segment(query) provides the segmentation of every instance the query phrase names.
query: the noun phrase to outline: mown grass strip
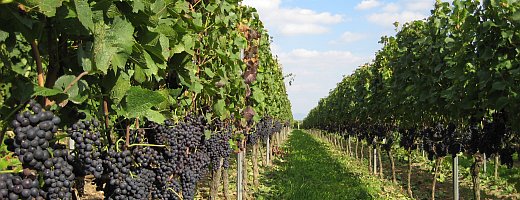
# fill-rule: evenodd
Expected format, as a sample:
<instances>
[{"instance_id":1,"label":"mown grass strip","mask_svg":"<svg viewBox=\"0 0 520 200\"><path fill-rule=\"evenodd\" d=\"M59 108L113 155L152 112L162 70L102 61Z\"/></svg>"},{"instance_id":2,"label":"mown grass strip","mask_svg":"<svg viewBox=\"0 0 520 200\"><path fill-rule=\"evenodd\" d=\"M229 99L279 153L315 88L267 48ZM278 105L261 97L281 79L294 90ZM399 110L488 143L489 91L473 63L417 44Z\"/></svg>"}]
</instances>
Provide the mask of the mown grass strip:
<instances>
[{"instance_id":1,"label":"mown grass strip","mask_svg":"<svg viewBox=\"0 0 520 200\"><path fill-rule=\"evenodd\" d=\"M286 157L277 161L276 166L272 170L265 173L264 184L266 187L261 188L257 195L257 199L287 199L302 200L325 199L329 200L338 199L356 199L380 199L381 188L377 184L374 188L375 183L370 183L362 179L362 173L351 171L344 161L340 160L337 156L333 156L328 146L310 135L299 130L294 130L285 148L287 153Z\"/></svg>"}]
</instances>

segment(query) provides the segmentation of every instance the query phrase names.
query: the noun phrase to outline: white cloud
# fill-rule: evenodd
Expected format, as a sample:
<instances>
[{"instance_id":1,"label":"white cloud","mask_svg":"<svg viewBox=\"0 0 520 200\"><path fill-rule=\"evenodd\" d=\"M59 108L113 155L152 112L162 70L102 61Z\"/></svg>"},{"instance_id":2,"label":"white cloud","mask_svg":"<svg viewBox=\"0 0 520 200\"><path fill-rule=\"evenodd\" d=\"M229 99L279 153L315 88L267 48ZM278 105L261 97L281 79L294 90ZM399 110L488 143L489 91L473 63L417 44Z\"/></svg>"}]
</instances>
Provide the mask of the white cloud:
<instances>
[{"instance_id":1,"label":"white cloud","mask_svg":"<svg viewBox=\"0 0 520 200\"><path fill-rule=\"evenodd\" d=\"M374 8L379 6L383 4L377 0L364 0L354 7L358 10L365 10Z\"/></svg>"},{"instance_id":2,"label":"white cloud","mask_svg":"<svg viewBox=\"0 0 520 200\"><path fill-rule=\"evenodd\" d=\"M284 67L283 69L285 74L294 73L295 77L292 85L287 87L288 94L292 104L294 114L298 114L299 118L303 117L309 110L316 106L320 98L326 97L331 89L335 88L337 83L341 81L344 75L350 74L360 65L368 60L349 51L320 51L319 50L301 49L294 49L288 52L279 54L280 61Z\"/></svg>"},{"instance_id":3,"label":"white cloud","mask_svg":"<svg viewBox=\"0 0 520 200\"><path fill-rule=\"evenodd\" d=\"M312 70L311 71L327 69L333 69L334 73L349 74L361 63L366 59L355 55L349 51L320 51L304 49L295 49L290 52L286 53L281 53L279 56L281 61L284 66L291 66L297 67L298 71L302 69ZM347 68L351 69L353 70L343 70Z\"/></svg>"},{"instance_id":4,"label":"white cloud","mask_svg":"<svg viewBox=\"0 0 520 200\"><path fill-rule=\"evenodd\" d=\"M355 33L347 31L342 34L338 40L333 40L328 43L331 44L335 44L346 43L350 43L362 40L366 38L366 35L364 34L359 33Z\"/></svg>"},{"instance_id":5,"label":"white cloud","mask_svg":"<svg viewBox=\"0 0 520 200\"><path fill-rule=\"evenodd\" d=\"M281 7L281 0L244 0L243 4L257 8L263 21L266 23L269 29L277 31L283 35L289 36L300 35L313 35L326 33L330 31L329 25L337 24L344 21L344 17L338 14L334 14L327 12L317 12L313 10L300 8L287 8Z\"/></svg>"},{"instance_id":6,"label":"white cloud","mask_svg":"<svg viewBox=\"0 0 520 200\"><path fill-rule=\"evenodd\" d=\"M395 3L389 3L383 7L383 11L386 12L392 12L392 13L400 11L400 7Z\"/></svg>"},{"instance_id":7,"label":"white cloud","mask_svg":"<svg viewBox=\"0 0 520 200\"><path fill-rule=\"evenodd\" d=\"M377 24L384 26L393 26L393 23L397 21L401 24L415 20L423 19L427 17L427 15L426 15L421 12L405 11L401 11L403 12L389 12L375 13L368 16L368 21Z\"/></svg>"},{"instance_id":8,"label":"white cloud","mask_svg":"<svg viewBox=\"0 0 520 200\"><path fill-rule=\"evenodd\" d=\"M405 4L407 10L416 11L425 11L433 9L433 7L435 3L435 1L429 0L406 0L405 3Z\"/></svg>"},{"instance_id":9,"label":"white cloud","mask_svg":"<svg viewBox=\"0 0 520 200\"><path fill-rule=\"evenodd\" d=\"M372 14L367 15L367 20L372 23L387 27L392 27L394 22L398 22L401 24L415 20L418 20L427 18L429 13L428 11L432 9L435 1L429 0L401 0L390 3L381 4L381 8L376 10Z\"/></svg>"}]
</instances>

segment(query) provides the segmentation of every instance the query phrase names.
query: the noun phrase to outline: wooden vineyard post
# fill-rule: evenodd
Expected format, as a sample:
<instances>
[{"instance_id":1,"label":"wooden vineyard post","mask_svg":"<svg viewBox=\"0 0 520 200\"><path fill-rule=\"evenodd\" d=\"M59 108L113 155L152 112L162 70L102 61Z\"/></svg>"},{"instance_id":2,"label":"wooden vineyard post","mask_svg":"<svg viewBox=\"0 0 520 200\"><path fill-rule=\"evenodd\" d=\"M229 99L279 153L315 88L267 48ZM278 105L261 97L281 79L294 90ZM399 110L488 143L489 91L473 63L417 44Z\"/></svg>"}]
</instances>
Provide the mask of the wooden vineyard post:
<instances>
[{"instance_id":1,"label":"wooden vineyard post","mask_svg":"<svg viewBox=\"0 0 520 200\"><path fill-rule=\"evenodd\" d=\"M348 135L348 139L347 144L348 142L347 146L348 145L347 147L347 151L349 156L352 157L351 144L351 137L352 136Z\"/></svg>"},{"instance_id":2,"label":"wooden vineyard post","mask_svg":"<svg viewBox=\"0 0 520 200\"><path fill-rule=\"evenodd\" d=\"M390 160L391 165L392 179L393 183L397 183L395 172L395 164L394 159L392 154L392 150L390 148L387 153L388 153L388 156Z\"/></svg>"},{"instance_id":3,"label":"wooden vineyard post","mask_svg":"<svg viewBox=\"0 0 520 200\"><path fill-rule=\"evenodd\" d=\"M356 139L355 150L355 157L357 160L359 156L358 155L358 151L359 141L357 137L354 139Z\"/></svg>"},{"instance_id":4,"label":"wooden vineyard post","mask_svg":"<svg viewBox=\"0 0 520 200\"><path fill-rule=\"evenodd\" d=\"M240 151L237 155L237 192L237 200L242 200L243 198L243 190L242 186L243 186L242 182L243 174L242 176L243 170L243 163L242 165L243 159L243 151Z\"/></svg>"},{"instance_id":5,"label":"wooden vineyard post","mask_svg":"<svg viewBox=\"0 0 520 200\"><path fill-rule=\"evenodd\" d=\"M267 166L270 166L270 150L271 152L270 145L270 137L267 137L266 152L266 160Z\"/></svg>"},{"instance_id":6,"label":"wooden vineyard post","mask_svg":"<svg viewBox=\"0 0 520 200\"><path fill-rule=\"evenodd\" d=\"M432 200L435 200L435 194L437 178L439 174L440 170L441 169L439 169L442 163L443 159L443 157L438 157L437 159L436 157L435 164L434 177L432 183L432 187L431 196Z\"/></svg>"},{"instance_id":7,"label":"wooden vineyard post","mask_svg":"<svg viewBox=\"0 0 520 200\"><path fill-rule=\"evenodd\" d=\"M384 178L383 173L382 155L381 154L381 147L379 145L375 148L377 148L378 159L379 165L379 176L382 178Z\"/></svg>"},{"instance_id":8,"label":"wooden vineyard post","mask_svg":"<svg viewBox=\"0 0 520 200\"><path fill-rule=\"evenodd\" d=\"M485 176L487 176L487 160L486 153L483 153L483 171Z\"/></svg>"},{"instance_id":9,"label":"wooden vineyard post","mask_svg":"<svg viewBox=\"0 0 520 200\"><path fill-rule=\"evenodd\" d=\"M477 154L474 154L474 162L471 167L470 170L472 176L473 188L473 194L474 192L473 199L475 200L479 200L481 199L480 192L480 167L482 166L483 162L483 155L479 153L475 153Z\"/></svg>"},{"instance_id":10,"label":"wooden vineyard post","mask_svg":"<svg viewBox=\"0 0 520 200\"><path fill-rule=\"evenodd\" d=\"M210 199L213 200L217 200L218 198L218 191L220 184L222 174L223 166L222 168L223 162L223 158L220 158L218 169L215 170L214 168L212 171L212 181L210 191Z\"/></svg>"},{"instance_id":11,"label":"wooden vineyard post","mask_svg":"<svg viewBox=\"0 0 520 200\"><path fill-rule=\"evenodd\" d=\"M228 169L223 168L221 169L222 171L223 187L223 191L224 199L226 200L230 200L231 198L229 194L229 176Z\"/></svg>"},{"instance_id":12,"label":"wooden vineyard post","mask_svg":"<svg viewBox=\"0 0 520 200\"><path fill-rule=\"evenodd\" d=\"M340 149L341 151L345 151L347 149L345 149L343 136L341 136L339 140L340 142Z\"/></svg>"},{"instance_id":13,"label":"wooden vineyard post","mask_svg":"<svg viewBox=\"0 0 520 200\"><path fill-rule=\"evenodd\" d=\"M498 179L498 170L500 162L499 161L499 155L500 154L496 153L494 155L494 178L497 179Z\"/></svg>"},{"instance_id":14,"label":"wooden vineyard post","mask_svg":"<svg viewBox=\"0 0 520 200\"><path fill-rule=\"evenodd\" d=\"M453 158L453 184L454 200L458 200L459 198L459 168L458 163L459 159L458 155L455 155Z\"/></svg>"},{"instance_id":15,"label":"wooden vineyard post","mask_svg":"<svg viewBox=\"0 0 520 200\"><path fill-rule=\"evenodd\" d=\"M360 151L361 156L360 154L360 157L362 163L364 159L364 146L363 141L360 141L361 146Z\"/></svg>"},{"instance_id":16,"label":"wooden vineyard post","mask_svg":"<svg viewBox=\"0 0 520 200\"><path fill-rule=\"evenodd\" d=\"M253 165L253 183L256 189L258 189L259 185L259 181L258 179L259 175L258 162L258 152L259 147L258 143L257 143L253 145L252 159Z\"/></svg>"},{"instance_id":17,"label":"wooden vineyard post","mask_svg":"<svg viewBox=\"0 0 520 200\"><path fill-rule=\"evenodd\" d=\"M248 175L247 168L248 170L247 154L247 148L245 140L244 143L244 148L242 156L242 162L243 166L242 171L243 169L242 176L243 176L242 181L243 198L244 200L248 199Z\"/></svg>"},{"instance_id":18,"label":"wooden vineyard post","mask_svg":"<svg viewBox=\"0 0 520 200\"><path fill-rule=\"evenodd\" d=\"M373 150L373 173L376 174L377 174L377 150L374 145Z\"/></svg>"},{"instance_id":19,"label":"wooden vineyard post","mask_svg":"<svg viewBox=\"0 0 520 200\"><path fill-rule=\"evenodd\" d=\"M413 193L411 187L411 179L412 165L412 161L411 150L412 149L408 148L408 164L407 181L407 191L410 198L413 198Z\"/></svg>"}]
</instances>

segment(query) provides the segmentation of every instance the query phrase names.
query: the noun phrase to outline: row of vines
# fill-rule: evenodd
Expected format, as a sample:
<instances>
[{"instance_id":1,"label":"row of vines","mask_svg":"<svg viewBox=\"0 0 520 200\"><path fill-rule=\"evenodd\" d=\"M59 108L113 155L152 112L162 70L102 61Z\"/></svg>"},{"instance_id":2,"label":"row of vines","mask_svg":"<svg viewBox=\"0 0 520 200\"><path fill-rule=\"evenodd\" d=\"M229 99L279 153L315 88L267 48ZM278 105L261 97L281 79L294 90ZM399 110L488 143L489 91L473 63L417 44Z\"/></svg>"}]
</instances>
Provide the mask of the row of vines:
<instances>
[{"instance_id":1,"label":"row of vines","mask_svg":"<svg viewBox=\"0 0 520 200\"><path fill-rule=\"evenodd\" d=\"M241 5L240 0L134 0L126 1L84 0L0 0L0 142L0 199L75 199L83 194L84 178L89 176L106 199L194 199L200 180L212 176L211 199L217 199L221 178L227 180L232 155L239 152L244 158L249 146L253 147L253 167L257 175L259 144L268 143L273 138L278 144L292 120L291 106L287 96L282 68L270 49L270 38L254 8ZM246 172L248 161L242 161Z\"/></svg>"},{"instance_id":2,"label":"row of vines","mask_svg":"<svg viewBox=\"0 0 520 200\"><path fill-rule=\"evenodd\" d=\"M445 156L450 155L457 161L457 156L463 153L475 159L471 171L473 178L474 199L480 199L479 174L486 155L493 156L511 168L513 164L513 154L520 150L519 123L520 59L520 2L512 0L486 0L482 2L471 0L454 0L452 4L445 2L437 1L428 18L407 23L398 28L396 36L382 38L380 42L383 46L376 54L373 62L363 65L351 75L345 77L329 95L320 101L318 106L312 110L303 123L304 128L343 133L342 135L364 140L376 149L384 148L392 158L392 145L398 145L407 150L410 157L413 150L422 147L428 154L428 158L436 162L431 198L435 199L435 182L439 166ZM413 196L410 184L411 164L412 159L408 159L410 166L408 172L408 195ZM457 176L456 167L454 167L454 180ZM458 195L454 189L454 199L458 199Z\"/></svg>"}]
</instances>

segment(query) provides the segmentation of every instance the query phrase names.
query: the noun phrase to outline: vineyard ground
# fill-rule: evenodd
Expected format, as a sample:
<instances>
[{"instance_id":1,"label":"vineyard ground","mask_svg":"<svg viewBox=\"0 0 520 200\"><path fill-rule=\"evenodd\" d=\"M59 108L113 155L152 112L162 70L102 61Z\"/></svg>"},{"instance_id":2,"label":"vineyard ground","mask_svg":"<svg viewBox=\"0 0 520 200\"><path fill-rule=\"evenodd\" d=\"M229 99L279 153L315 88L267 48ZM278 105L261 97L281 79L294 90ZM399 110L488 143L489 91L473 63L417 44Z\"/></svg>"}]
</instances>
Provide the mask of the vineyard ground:
<instances>
[{"instance_id":1,"label":"vineyard ground","mask_svg":"<svg viewBox=\"0 0 520 200\"><path fill-rule=\"evenodd\" d=\"M488 161L487 175L481 174L481 194L483 199L520 199L520 194L514 193L513 189L516 176L509 176L507 172L514 171L502 166L499 169L499 174L502 176L496 181L493 176L494 165ZM434 162L428 160L417 152L415 152L412 168L412 189L417 199L427 199L431 198L431 185L433 178L433 172ZM472 185L470 171L472 160L465 156L460 156L459 161L460 200L473 198ZM438 181L436 185L436 197L440 199L453 199L452 194L453 187L452 182L451 167L452 157L446 157L443 161L441 172L442 172L442 181ZM396 172L397 180L404 189L406 185L407 158L406 153L403 149L402 151L397 151L396 168ZM390 162L385 152L383 156L384 173L387 179L390 179Z\"/></svg>"},{"instance_id":2,"label":"vineyard ground","mask_svg":"<svg viewBox=\"0 0 520 200\"><path fill-rule=\"evenodd\" d=\"M519 186L518 169L516 163L514 168L510 169L504 166L499 166L499 173L500 177L496 180L493 176L494 164L488 160L486 175L481 174L481 197L484 199L520 199L520 194L514 190ZM413 194L416 199L431 199L431 182L432 184L434 162L430 161L418 151L414 151L412 157L412 177L411 181ZM438 178L436 186L436 198L449 200L453 199L452 194L453 189L451 171L451 157L446 157L443 161L441 167L441 178ZM470 172L469 170L472 163L472 159L463 155L459 157L459 178L460 184L459 189L461 200L468 199L472 199L472 185ZM396 169L396 177L402 193L406 193L406 174L408 167L408 157L405 149L394 150L395 165ZM383 173L385 177L384 181L391 180L390 161L385 151L382 152ZM365 143L364 153L365 157L362 163L355 159L355 165L360 165L368 171L368 149ZM350 158L346 153L335 148L339 156ZM351 149L354 149L354 145L352 145Z\"/></svg>"},{"instance_id":3,"label":"vineyard ground","mask_svg":"<svg viewBox=\"0 0 520 200\"><path fill-rule=\"evenodd\" d=\"M300 130L294 130L284 148L287 155L283 158L275 160L275 166L270 170L265 171L262 187L256 195L257 199L284 199L288 200L293 199L297 200L330 199L406 199L403 194L397 186L387 181L382 181L370 176L366 168L356 161L335 150L327 143Z\"/></svg>"}]
</instances>

